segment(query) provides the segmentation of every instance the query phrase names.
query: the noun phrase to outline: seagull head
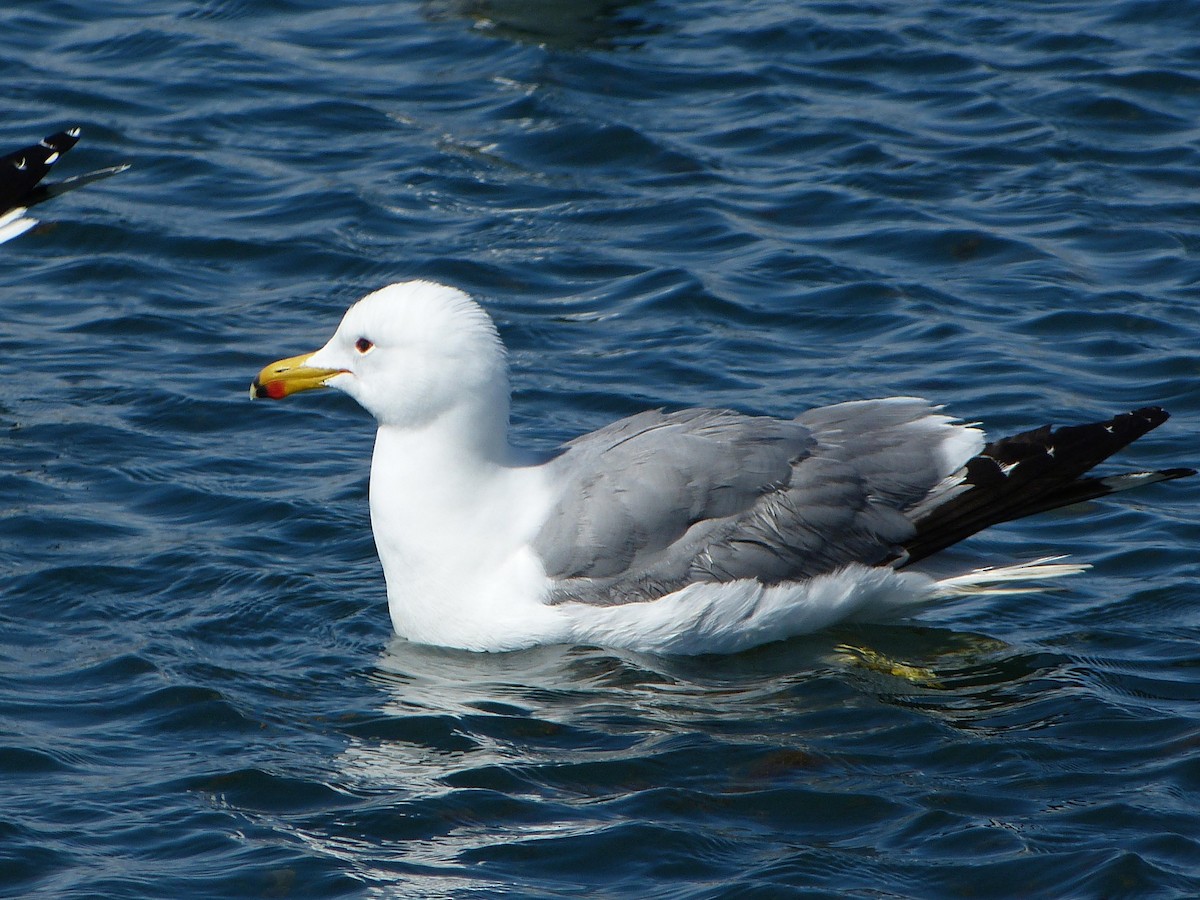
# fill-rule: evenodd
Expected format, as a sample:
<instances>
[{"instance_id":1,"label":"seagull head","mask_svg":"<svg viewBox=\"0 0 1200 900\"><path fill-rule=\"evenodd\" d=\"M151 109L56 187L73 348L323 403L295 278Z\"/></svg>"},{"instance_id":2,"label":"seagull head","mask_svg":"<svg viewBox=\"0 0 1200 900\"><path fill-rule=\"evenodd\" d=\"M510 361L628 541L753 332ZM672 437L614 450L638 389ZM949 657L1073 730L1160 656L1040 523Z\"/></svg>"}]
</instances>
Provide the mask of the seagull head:
<instances>
[{"instance_id":1,"label":"seagull head","mask_svg":"<svg viewBox=\"0 0 1200 900\"><path fill-rule=\"evenodd\" d=\"M349 394L384 426L419 428L460 412L472 417L501 415L507 423L509 391L505 351L490 316L461 290L421 280L393 284L369 294L350 307L329 342L315 352L283 359L264 367L251 385L251 398L280 399L301 391L327 386Z\"/></svg>"}]
</instances>

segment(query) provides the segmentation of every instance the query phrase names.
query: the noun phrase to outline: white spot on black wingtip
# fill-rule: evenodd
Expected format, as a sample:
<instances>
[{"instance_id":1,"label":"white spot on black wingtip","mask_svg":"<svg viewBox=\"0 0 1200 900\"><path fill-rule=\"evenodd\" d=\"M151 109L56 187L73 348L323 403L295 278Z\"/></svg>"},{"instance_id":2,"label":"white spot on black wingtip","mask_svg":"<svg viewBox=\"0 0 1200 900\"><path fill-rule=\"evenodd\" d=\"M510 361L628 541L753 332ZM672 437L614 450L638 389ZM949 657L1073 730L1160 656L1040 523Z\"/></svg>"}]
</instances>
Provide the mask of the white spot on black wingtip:
<instances>
[{"instance_id":1,"label":"white spot on black wingtip","mask_svg":"<svg viewBox=\"0 0 1200 900\"><path fill-rule=\"evenodd\" d=\"M44 164L48 166L53 164L59 159L60 155L56 150L48 156Z\"/></svg>"},{"instance_id":2,"label":"white spot on black wingtip","mask_svg":"<svg viewBox=\"0 0 1200 900\"><path fill-rule=\"evenodd\" d=\"M81 133L81 129L78 125L74 127L69 129L66 132L67 135L74 138L78 138Z\"/></svg>"},{"instance_id":3,"label":"white spot on black wingtip","mask_svg":"<svg viewBox=\"0 0 1200 900\"><path fill-rule=\"evenodd\" d=\"M27 162L25 157L23 157L13 162L14 167L19 171L24 171L27 167Z\"/></svg>"}]
</instances>

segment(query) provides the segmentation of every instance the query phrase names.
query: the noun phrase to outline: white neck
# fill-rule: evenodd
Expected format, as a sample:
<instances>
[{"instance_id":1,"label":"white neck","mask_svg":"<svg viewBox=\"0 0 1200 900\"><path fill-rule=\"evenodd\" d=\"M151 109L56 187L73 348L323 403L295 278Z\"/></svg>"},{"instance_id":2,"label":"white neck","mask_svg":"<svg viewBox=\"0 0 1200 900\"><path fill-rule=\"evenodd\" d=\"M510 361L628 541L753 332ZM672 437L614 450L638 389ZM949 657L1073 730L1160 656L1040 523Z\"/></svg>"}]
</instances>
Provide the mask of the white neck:
<instances>
[{"instance_id":1,"label":"white neck","mask_svg":"<svg viewBox=\"0 0 1200 900\"><path fill-rule=\"evenodd\" d=\"M390 610L397 633L413 639L446 644L442 628L460 636L471 631L471 622L496 623L498 607L538 603L545 574L527 546L543 519L550 500L538 469L520 466L504 435L481 433L478 423L448 415L421 429L381 426L377 434L370 481L371 519L387 584Z\"/></svg>"}]
</instances>

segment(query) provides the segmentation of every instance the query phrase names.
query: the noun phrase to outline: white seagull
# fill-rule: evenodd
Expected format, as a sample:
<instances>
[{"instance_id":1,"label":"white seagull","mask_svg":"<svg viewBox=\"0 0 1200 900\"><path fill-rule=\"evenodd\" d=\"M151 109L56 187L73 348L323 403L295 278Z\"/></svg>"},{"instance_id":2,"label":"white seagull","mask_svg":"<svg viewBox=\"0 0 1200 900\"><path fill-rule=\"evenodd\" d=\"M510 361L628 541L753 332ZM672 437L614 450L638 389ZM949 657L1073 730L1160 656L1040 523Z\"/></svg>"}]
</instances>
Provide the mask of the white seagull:
<instances>
[{"instance_id":1,"label":"white seagull","mask_svg":"<svg viewBox=\"0 0 1200 900\"><path fill-rule=\"evenodd\" d=\"M128 164L105 168L50 184L40 183L56 162L78 142L81 132L79 126L51 135L34 144L0 157L0 244L13 239L38 224L38 220L28 215L29 207L82 186L124 171L129 168Z\"/></svg>"},{"instance_id":2,"label":"white seagull","mask_svg":"<svg viewBox=\"0 0 1200 900\"><path fill-rule=\"evenodd\" d=\"M370 477L370 513L395 632L412 641L473 650L502 651L549 643L577 643L664 653L732 652L850 620L877 620L907 613L931 601L1086 569L1045 559L938 579L910 566L990 525L1129 488L1194 474L1185 468L1082 478L1093 466L1167 419L1165 411L1146 407L1097 424L1038 429L987 444L979 429L958 423L924 400L908 397L840 403L783 420L716 409L642 412L575 439L547 460L515 448L509 438L510 388L505 350L489 315L461 290L424 281L409 281L380 289L353 304L324 348L266 366L252 383L251 396L278 399L323 385L345 391L376 418L378 426Z\"/></svg>"}]
</instances>

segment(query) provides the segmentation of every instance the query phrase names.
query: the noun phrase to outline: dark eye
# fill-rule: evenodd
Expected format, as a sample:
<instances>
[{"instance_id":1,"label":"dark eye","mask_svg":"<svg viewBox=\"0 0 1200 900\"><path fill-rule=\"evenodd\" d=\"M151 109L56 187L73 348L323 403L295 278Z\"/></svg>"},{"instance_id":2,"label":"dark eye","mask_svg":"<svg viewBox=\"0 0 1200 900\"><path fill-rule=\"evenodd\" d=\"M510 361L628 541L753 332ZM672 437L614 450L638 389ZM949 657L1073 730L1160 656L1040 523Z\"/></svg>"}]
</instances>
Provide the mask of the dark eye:
<instances>
[{"instance_id":1,"label":"dark eye","mask_svg":"<svg viewBox=\"0 0 1200 900\"><path fill-rule=\"evenodd\" d=\"M360 337L355 343L356 350L361 354L365 354L374 348L374 343L364 337Z\"/></svg>"}]
</instances>

